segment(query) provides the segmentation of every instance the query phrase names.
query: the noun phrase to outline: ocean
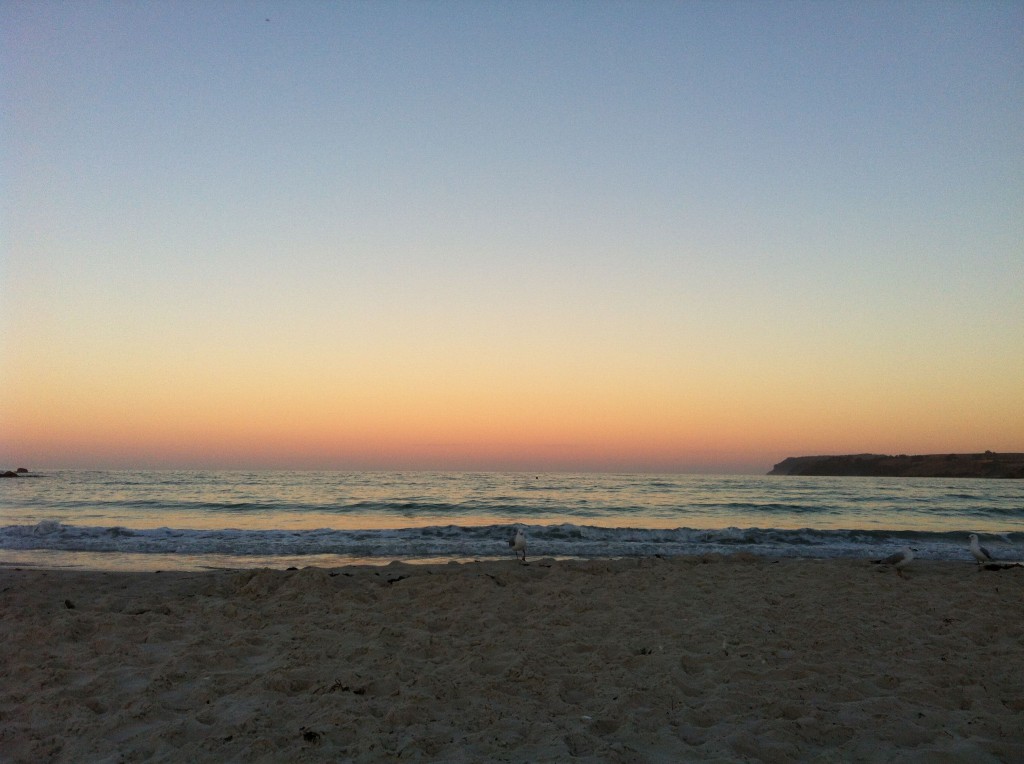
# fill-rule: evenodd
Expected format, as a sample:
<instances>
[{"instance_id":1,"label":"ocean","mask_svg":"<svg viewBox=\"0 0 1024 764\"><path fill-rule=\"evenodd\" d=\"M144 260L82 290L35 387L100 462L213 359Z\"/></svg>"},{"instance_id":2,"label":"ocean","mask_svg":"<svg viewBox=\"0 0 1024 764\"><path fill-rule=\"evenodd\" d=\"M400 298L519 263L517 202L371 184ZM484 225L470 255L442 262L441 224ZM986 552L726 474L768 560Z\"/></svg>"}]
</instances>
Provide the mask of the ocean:
<instances>
[{"instance_id":1,"label":"ocean","mask_svg":"<svg viewBox=\"0 0 1024 764\"><path fill-rule=\"evenodd\" d=\"M525 530L530 558L632 557L748 553L768 557L871 558L911 545L921 558L971 561L966 536L976 532L998 559L1024 560L1024 482L1008 480L617 474L275 471L54 471L0 481L0 565L119 570L196 570L210 568L292 567L480 560L512 557L506 542L516 526Z\"/></svg>"}]
</instances>

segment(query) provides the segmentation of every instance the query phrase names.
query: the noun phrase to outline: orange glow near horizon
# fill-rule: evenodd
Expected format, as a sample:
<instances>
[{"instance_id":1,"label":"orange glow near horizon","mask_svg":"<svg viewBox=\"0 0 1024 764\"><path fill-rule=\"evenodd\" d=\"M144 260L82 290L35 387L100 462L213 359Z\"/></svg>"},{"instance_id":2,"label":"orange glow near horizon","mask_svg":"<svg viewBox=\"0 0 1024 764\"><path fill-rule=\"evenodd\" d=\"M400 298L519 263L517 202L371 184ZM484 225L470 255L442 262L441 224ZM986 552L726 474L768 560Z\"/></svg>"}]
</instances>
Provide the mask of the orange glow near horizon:
<instances>
[{"instance_id":1,"label":"orange glow near horizon","mask_svg":"<svg viewBox=\"0 0 1024 764\"><path fill-rule=\"evenodd\" d=\"M118 373L99 374L104 365L56 368L37 357L21 364L5 410L1 445L9 460L47 466L173 466L258 468L517 469L761 472L788 455L874 451L887 453L1014 450L1024 423L999 403L1012 397L1009 390L980 406L968 384L950 405L949 385L936 391L917 384L897 391L870 385L868 375L829 376L789 366L786 374L760 366L755 380L744 366L694 370L690 375L641 357L644 366L611 363L606 374L578 357L532 368L520 362L518 374L493 366L420 367L403 373L397 360L361 374L325 369L318 373L283 359L282 366L254 375L255 359L233 369L225 362L178 366L110 358L107 368L121 366Z\"/></svg>"}]
</instances>

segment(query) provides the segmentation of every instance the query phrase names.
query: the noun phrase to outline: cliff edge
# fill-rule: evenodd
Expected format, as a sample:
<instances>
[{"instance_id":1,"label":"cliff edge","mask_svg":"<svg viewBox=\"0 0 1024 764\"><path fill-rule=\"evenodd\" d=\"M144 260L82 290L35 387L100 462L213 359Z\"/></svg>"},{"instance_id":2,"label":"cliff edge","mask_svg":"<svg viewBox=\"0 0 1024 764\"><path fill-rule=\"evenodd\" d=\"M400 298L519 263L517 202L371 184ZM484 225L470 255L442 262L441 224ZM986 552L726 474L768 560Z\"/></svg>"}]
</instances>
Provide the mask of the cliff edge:
<instances>
[{"instance_id":1,"label":"cliff edge","mask_svg":"<svg viewBox=\"0 0 1024 764\"><path fill-rule=\"evenodd\" d=\"M774 466L768 475L817 476L919 477L1013 479L1024 479L1024 453L996 453L987 451L979 454L906 455L897 456L870 454L788 457Z\"/></svg>"}]
</instances>

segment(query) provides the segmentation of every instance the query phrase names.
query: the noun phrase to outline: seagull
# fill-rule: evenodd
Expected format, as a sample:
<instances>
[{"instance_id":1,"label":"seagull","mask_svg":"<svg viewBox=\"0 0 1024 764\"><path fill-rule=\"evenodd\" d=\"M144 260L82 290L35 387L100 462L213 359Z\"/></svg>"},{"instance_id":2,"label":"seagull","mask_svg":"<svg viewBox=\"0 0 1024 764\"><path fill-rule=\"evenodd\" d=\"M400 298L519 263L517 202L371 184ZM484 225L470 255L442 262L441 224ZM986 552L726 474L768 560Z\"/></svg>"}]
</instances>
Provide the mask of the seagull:
<instances>
[{"instance_id":1,"label":"seagull","mask_svg":"<svg viewBox=\"0 0 1024 764\"><path fill-rule=\"evenodd\" d=\"M512 549L518 560L519 558L519 552L522 551L522 561L525 562L526 558L526 542L524 534L520 528L516 528L514 536L507 542Z\"/></svg>"},{"instance_id":2,"label":"seagull","mask_svg":"<svg viewBox=\"0 0 1024 764\"><path fill-rule=\"evenodd\" d=\"M995 561L990 552L984 547L980 546L977 534L970 534L970 550L980 567L983 563Z\"/></svg>"},{"instance_id":3,"label":"seagull","mask_svg":"<svg viewBox=\"0 0 1024 764\"><path fill-rule=\"evenodd\" d=\"M908 565L914 558L914 550L908 546L901 551L882 559L871 561L875 564L894 565L898 575L902 578L902 569Z\"/></svg>"}]
</instances>

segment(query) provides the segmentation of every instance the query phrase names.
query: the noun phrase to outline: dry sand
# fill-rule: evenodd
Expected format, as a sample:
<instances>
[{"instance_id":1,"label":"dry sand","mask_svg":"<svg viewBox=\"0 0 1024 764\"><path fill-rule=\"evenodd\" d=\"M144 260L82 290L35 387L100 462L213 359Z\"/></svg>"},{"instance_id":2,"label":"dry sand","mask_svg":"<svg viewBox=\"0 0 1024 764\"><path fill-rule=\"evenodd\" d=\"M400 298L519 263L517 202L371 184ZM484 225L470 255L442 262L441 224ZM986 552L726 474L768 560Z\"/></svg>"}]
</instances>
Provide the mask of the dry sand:
<instances>
[{"instance_id":1,"label":"dry sand","mask_svg":"<svg viewBox=\"0 0 1024 764\"><path fill-rule=\"evenodd\" d=\"M109 573L3 569L0 573L3 655L0 689L0 759L19 762L252 761L805 761L1024 762L1024 568L989 573L963 563L918 562L900 579L895 572L858 561L781 561L721 556L707 559L495 562L423 566L188 573Z\"/></svg>"}]
</instances>

